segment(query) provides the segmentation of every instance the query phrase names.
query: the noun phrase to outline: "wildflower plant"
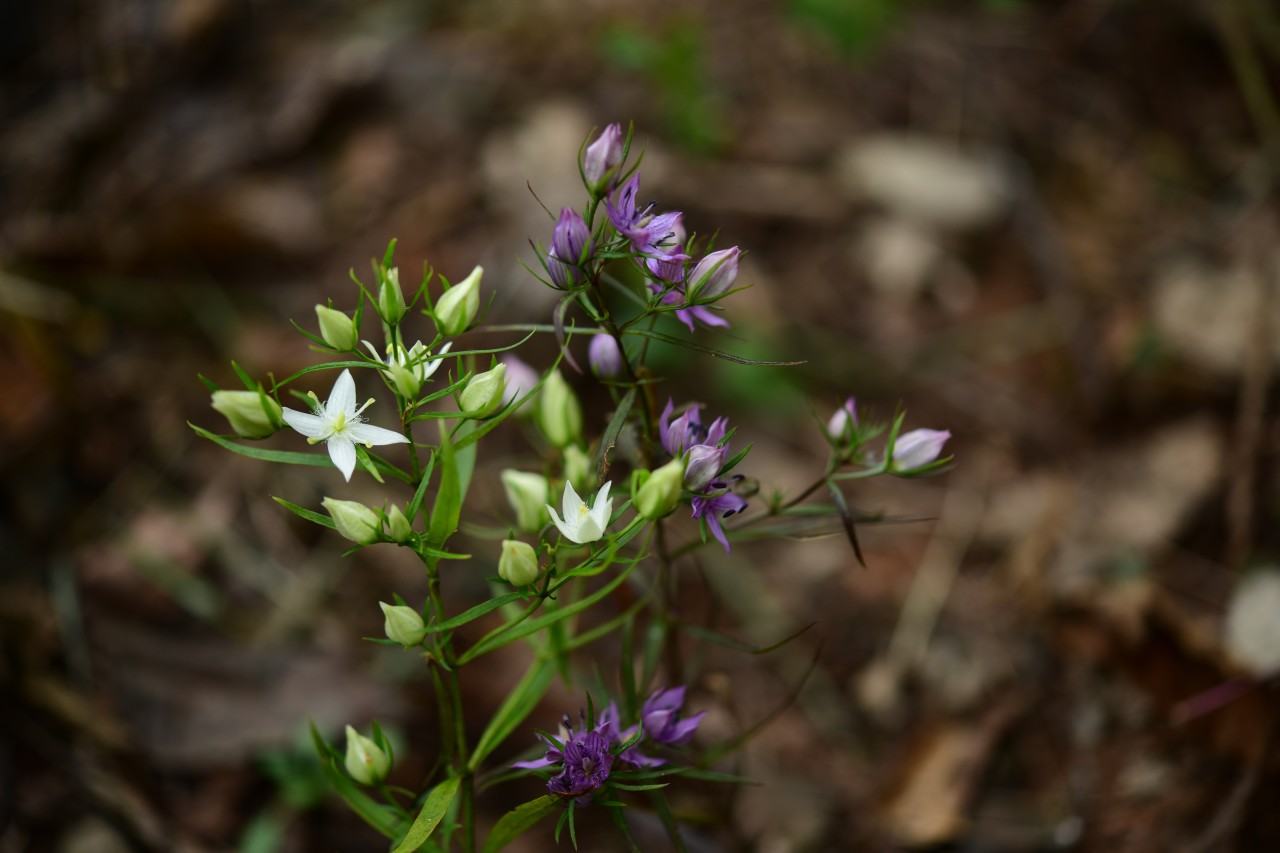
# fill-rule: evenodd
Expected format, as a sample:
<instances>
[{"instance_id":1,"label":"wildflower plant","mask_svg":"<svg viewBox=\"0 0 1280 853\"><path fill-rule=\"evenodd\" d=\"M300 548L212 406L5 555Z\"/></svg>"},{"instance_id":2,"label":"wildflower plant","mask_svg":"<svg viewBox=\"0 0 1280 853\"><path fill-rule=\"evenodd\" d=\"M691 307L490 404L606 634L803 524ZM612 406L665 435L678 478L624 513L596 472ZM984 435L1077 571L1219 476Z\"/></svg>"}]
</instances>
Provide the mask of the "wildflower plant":
<instances>
[{"instance_id":1,"label":"wildflower plant","mask_svg":"<svg viewBox=\"0 0 1280 853\"><path fill-rule=\"evenodd\" d=\"M407 298L391 242L369 286L353 273L355 306L317 305L315 331L297 327L325 360L283 379L258 382L233 363L245 390L220 390L208 381L214 409L229 421L230 435L192 426L197 433L233 452L269 462L337 469L328 495L316 509L275 498L284 508L361 548L388 545L409 549L426 573L426 600L353 604L381 608L387 644L421 656L435 695L441 754L419 790L390 787L395 757L376 722L370 738L348 725L344 750L312 730L327 775L335 790L395 851L477 849L477 797L493 784L524 785L534 797L496 821L482 847L496 851L553 814L576 844L575 809L604 807L629 840L625 806L652 807L678 848L681 821L667 800L667 787L692 780L741 781L714 766L755 729L722 744L700 743L697 730L709 709L681 640L720 636L690 623L679 604L680 572L697 568L691 556L714 540L732 560L739 530L784 532L785 521L825 518L834 533L843 527L860 561L853 516L842 492L844 482L879 475L922 477L945 469L946 431L903 430L903 413L887 425L870 422L849 399L814 431L831 449L826 467L806 490L761 500L754 480L739 470L750 458L726 416L660 394L647 357L655 342L753 365L706 342L706 329L730 326L742 251L686 235L682 214L640 202L639 158L631 158L631 133L611 124L580 151L584 206L554 215L532 277L560 294L550 318L524 325L483 326L486 284L479 266L455 285L427 270ZM518 644L526 647L530 665L497 709L465 707L458 674L496 650ZM499 469L477 465L484 438L519 417L538 463ZM558 732L539 732L543 754L524 759L536 745L530 721L557 675L584 700L576 721L566 715ZM459 544L469 489L480 478L492 479L490 493L505 495L502 530L486 542L481 524L469 525L478 541ZM488 579L489 596L481 600L453 600L442 593L443 574L472 570L477 562ZM536 335L554 335L559 356L535 369L516 352ZM619 657L616 678L575 666L577 652L607 648ZM577 394L586 383L598 383L612 405L602 421L587 416ZM348 482L367 474L387 490L379 507L349 499ZM336 374L326 399L298 391L326 371ZM280 433L275 449L246 443ZM586 337L587 370L572 355ZM829 505L807 502L825 490ZM689 541L677 551L670 543L683 534Z\"/></svg>"}]
</instances>

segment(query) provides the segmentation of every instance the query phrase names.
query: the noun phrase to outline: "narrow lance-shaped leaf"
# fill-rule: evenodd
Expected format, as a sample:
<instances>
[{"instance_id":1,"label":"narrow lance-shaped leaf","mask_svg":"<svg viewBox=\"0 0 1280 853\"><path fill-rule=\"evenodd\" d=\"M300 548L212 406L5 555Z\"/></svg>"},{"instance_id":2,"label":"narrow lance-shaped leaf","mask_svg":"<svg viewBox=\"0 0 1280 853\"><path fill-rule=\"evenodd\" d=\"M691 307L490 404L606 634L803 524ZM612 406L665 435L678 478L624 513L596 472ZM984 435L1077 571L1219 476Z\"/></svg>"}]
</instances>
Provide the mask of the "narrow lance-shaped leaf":
<instances>
[{"instance_id":1,"label":"narrow lance-shaped leaf","mask_svg":"<svg viewBox=\"0 0 1280 853\"><path fill-rule=\"evenodd\" d=\"M497 853L538 823L562 806L560 798L550 795L546 795L518 806L497 821L485 842L481 853Z\"/></svg>"},{"instance_id":2,"label":"narrow lance-shaped leaf","mask_svg":"<svg viewBox=\"0 0 1280 853\"><path fill-rule=\"evenodd\" d=\"M417 850L427 841L449 809L456 795L461 780L454 776L438 784L428 795L420 812L402 841L394 848L393 853L410 853Z\"/></svg>"}]
</instances>

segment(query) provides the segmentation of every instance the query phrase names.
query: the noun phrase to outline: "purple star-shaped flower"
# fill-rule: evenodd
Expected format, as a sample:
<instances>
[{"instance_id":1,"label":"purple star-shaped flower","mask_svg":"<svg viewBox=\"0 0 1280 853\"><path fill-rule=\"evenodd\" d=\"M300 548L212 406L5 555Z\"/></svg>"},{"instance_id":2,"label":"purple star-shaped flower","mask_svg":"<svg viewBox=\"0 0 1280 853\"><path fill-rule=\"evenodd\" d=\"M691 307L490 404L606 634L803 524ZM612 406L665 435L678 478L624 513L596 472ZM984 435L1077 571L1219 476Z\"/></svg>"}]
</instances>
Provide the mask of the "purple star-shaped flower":
<instances>
[{"instance_id":1,"label":"purple star-shaped flower","mask_svg":"<svg viewBox=\"0 0 1280 853\"><path fill-rule=\"evenodd\" d=\"M680 252L674 238L682 217L681 212L670 212L652 215L653 202L640 209L636 203L639 185L639 174L635 173L624 185L613 192L606 200L606 213L617 232L628 239L635 253L645 256L665 258Z\"/></svg>"},{"instance_id":2,"label":"purple star-shaped flower","mask_svg":"<svg viewBox=\"0 0 1280 853\"><path fill-rule=\"evenodd\" d=\"M543 758L514 764L513 768L538 769L558 764L562 765L562 771L548 781L547 788L551 793L575 798L580 805L590 804L592 793L604 784L610 773L615 756L610 751L616 738L617 722L602 718L595 728L587 730L584 723L576 730L569 729L569 719L567 714L561 724L562 749L545 736L539 735L549 747Z\"/></svg>"},{"instance_id":3,"label":"purple star-shaped flower","mask_svg":"<svg viewBox=\"0 0 1280 853\"><path fill-rule=\"evenodd\" d=\"M692 517L696 519L704 519L713 536L720 542L728 554L731 550L720 521L742 511L748 506L748 501L729 490L729 484L722 481L716 481L711 483L709 488L719 493L693 497L692 503ZM734 481L743 479L742 475L735 475Z\"/></svg>"}]
</instances>

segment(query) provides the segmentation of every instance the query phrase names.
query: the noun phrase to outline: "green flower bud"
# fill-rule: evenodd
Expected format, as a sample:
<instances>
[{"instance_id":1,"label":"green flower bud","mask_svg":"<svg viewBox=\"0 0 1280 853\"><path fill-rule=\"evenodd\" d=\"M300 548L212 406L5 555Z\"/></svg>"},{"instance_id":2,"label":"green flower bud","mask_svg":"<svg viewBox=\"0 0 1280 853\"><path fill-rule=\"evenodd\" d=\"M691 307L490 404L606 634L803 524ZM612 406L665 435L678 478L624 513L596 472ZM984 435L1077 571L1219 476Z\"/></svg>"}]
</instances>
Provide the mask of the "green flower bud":
<instances>
[{"instance_id":1,"label":"green flower bud","mask_svg":"<svg viewBox=\"0 0 1280 853\"><path fill-rule=\"evenodd\" d=\"M362 545L368 545L378 541L381 529L381 519L375 511L360 503L326 497L322 503L333 519L337 532L347 539Z\"/></svg>"},{"instance_id":2,"label":"green flower bud","mask_svg":"<svg viewBox=\"0 0 1280 853\"><path fill-rule=\"evenodd\" d=\"M354 351L358 341L358 330L353 319L342 312L325 306L317 305L315 309L318 318L321 338L331 347L336 350L345 352Z\"/></svg>"},{"instance_id":3,"label":"green flower bud","mask_svg":"<svg viewBox=\"0 0 1280 853\"><path fill-rule=\"evenodd\" d=\"M676 458L651 473L634 494L634 504L639 514L646 519L655 520L670 514L675 509L681 494L686 465L682 458Z\"/></svg>"},{"instance_id":4,"label":"green flower bud","mask_svg":"<svg viewBox=\"0 0 1280 853\"><path fill-rule=\"evenodd\" d=\"M468 277L444 292L436 303L433 312L438 331L445 337L453 337L465 331L475 319L479 308L479 286L483 271L481 267L476 266Z\"/></svg>"},{"instance_id":5,"label":"green flower bud","mask_svg":"<svg viewBox=\"0 0 1280 853\"><path fill-rule=\"evenodd\" d=\"M389 325L396 325L401 321L407 312L407 307L399 281L398 268L394 268L383 270L379 268L380 287L377 302L381 318Z\"/></svg>"},{"instance_id":6,"label":"green flower bud","mask_svg":"<svg viewBox=\"0 0 1280 853\"><path fill-rule=\"evenodd\" d=\"M378 602L385 616L384 631L388 638L407 647L411 647L419 645L426 634L425 624L420 614L412 608L402 605L391 605Z\"/></svg>"},{"instance_id":7,"label":"green flower bud","mask_svg":"<svg viewBox=\"0 0 1280 853\"><path fill-rule=\"evenodd\" d=\"M373 741L358 733L352 726L348 725L345 730L347 741L347 749L345 759L345 767L350 776L360 784L371 785L383 781L390 770L391 762L388 754Z\"/></svg>"},{"instance_id":8,"label":"green flower bud","mask_svg":"<svg viewBox=\"0 0 1280 853\"><path fill-rule=\"evenodd\" d=\"M387 527L390 538L397 543L404 544L412 538L412 528L410 522L398 505L393 504L387 514Z\"/></svg>"},{"instance_id":9,"label":"green flower bud","mask_svg":"<svg viewBox=\"0 0 1280 853\"><path fill-rule=\"evenodd\" d=\"M459 403L460 410L469 417L482 418L489 416L501 406L505 383L506 364L500 363L497 366L483 373L473 376L460 396Z\"/></svg>"},{"instance_id":10,"label":"green flower bud","mask_svg":"<svg viewBox=\"0 0 1280 853\"><path fill-rule=\"evenodd\" d=\"M534 582L541 575L534 549L527 543L516 540L504 540L498 570L500 577L515 586L525 586Z\"/></svg>"},{"instance_id":11,"label":"green flower bud","mask_svg":"<svg viewBox=\"0 0 1280 853\"><path fill-rule=\"evenodd\" d=\"M523 533L536 533L548 522L548 517L546 507L550 499L550 486L546 477L540 474L507 469L500 474L506 498L516 514L516 526Z\"/></svg>"},{"instance_id":12,"label":"green flower bud","mask_svg":"<svg viewBox=\"0 0 1280 853\"><path fill-rule=\"evenodd\" d=\"M590 456L583 448L576 444L571 444L563 450L563 467L565 479L572 483L578 491L585 493L592 490L595 484L595 470Z\"/></svg>"},{"instance_id":13,"label":"green flower bud","mask_svg":"<svg viewBox=\"0 0 1280 853\"><path fill-rule=\"evenodd\" d=\"M552 445L558 448L564 448L573 443L581 443L583 419L582 409L576 395L557 369L548 376L537 399L536 423L543 434Z\"/></svg>"},{"instance_id":14,"label":"green flower bud","mask_svg":"<svg viewBox=\"0 0 1280 853\"><path fill-rule=\"evenodd\" d=\"M262 392L245 390L241 391L219 390L212 393L212 407L226 418L237 435L247 438L265 438L275 433L283 424L281 407L274 399Z\"/></svg>"}]
</instances>

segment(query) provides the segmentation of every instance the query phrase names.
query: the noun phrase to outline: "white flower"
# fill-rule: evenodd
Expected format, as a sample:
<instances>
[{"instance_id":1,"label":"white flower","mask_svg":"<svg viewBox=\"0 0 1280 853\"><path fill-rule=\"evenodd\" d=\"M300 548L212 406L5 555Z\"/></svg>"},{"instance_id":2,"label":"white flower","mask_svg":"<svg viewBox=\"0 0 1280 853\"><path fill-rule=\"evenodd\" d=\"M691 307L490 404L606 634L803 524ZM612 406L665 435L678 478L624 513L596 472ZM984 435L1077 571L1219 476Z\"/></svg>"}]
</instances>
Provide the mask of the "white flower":
<instances>
[{"instance_id":1,"label":"white flower","mask_svg":"<svg viewBox=\"0 0 1280 853\"><path fill-rule=\"evenodd\" d=\"M573 488L572 483L567 482L562 500L563 520L549 504L547 508L555 525L567 539L579 544L584 544L600 540L609 522L612 508L612 499L607 498L612 482L606 482L599 490L590 508L582 500Z\"/></svg>"},{"instance_id":2,"label":"white flower","mask_svg":"<svg viewBox=\"0 0 1280 853\"><path fill-rule=\"evenodd\" d=\"M327 442L329 454L334 464L349 482L356 460L355 443L367 446L406 443L410 440L400 433L366 424L360 413L372 403L372 398L357 410L355 385L349 371L344 369L336 381L328 399L323 405L316 402L314 415L287 408L283 409L282 417L290 427L307 437L309 443Z\"/></svg>"}]
</instances>

